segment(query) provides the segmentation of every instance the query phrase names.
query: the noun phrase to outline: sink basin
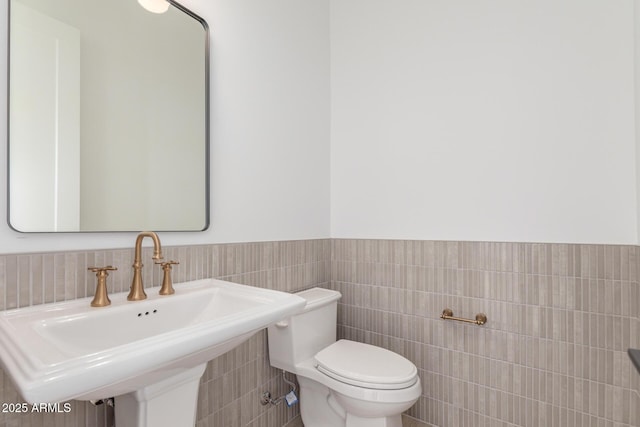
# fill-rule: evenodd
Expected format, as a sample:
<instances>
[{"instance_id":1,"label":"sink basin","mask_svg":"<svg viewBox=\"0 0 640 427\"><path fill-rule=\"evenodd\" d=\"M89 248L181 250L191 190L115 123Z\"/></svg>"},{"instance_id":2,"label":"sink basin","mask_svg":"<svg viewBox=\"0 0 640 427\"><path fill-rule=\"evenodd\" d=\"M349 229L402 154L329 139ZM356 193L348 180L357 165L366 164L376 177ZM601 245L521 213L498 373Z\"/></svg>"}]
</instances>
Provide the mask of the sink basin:
<instances>
[{"instance_id":1,"label":"sink basin","mask_svg":"<svg viewBox=\"0 0 640 427\"><path fill-rule=\"evenodd\" d=\"M100 308L91 308L89 298L0 312L0 361L24 398L30 403L57 402L72 399L90 400L134 393L139 401L141 390L198 368L192 376L197 380L204 370L205 363L243 342L259 330L293 314L304 306L304 300L291 294L231 283L213 279L174 284L176 294L163 297L147 288L148 300L131 302L126 300L126 292L110 295L112 305Z\"/></svg>"}]
</instances>

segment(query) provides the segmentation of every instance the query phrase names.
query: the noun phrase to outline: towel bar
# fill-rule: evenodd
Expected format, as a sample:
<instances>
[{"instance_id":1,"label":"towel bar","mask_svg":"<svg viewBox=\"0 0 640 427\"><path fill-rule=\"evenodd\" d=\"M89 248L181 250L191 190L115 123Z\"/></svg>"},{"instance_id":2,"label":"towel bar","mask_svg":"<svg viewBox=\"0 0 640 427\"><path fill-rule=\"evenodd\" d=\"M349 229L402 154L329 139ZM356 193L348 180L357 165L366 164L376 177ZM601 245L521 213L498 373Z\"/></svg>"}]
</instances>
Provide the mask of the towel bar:
<instances>
[{"instance_id":1,"label":"towel bar","mask_svg":"<svg viewBox=\"0 0 640 427\"><path fill-rule=\"evenodd\" d=\"M481 326L479 325L484 325L487 321L487 316L483 313L476 314L475 319L468 319L455 317L452 310L446 307L443 311L440 317L445 320L452 320L475 324Z\"/></svg>"}]
</instances>

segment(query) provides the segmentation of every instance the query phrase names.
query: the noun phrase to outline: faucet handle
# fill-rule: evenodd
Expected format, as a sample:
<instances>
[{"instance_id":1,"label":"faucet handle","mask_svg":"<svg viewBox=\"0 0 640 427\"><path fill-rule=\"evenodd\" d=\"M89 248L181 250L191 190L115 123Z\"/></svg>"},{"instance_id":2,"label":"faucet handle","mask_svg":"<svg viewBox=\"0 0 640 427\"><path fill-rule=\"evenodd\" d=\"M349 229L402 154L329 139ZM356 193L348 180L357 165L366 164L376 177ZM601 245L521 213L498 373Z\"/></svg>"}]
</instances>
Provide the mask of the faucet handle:
<instances>
[{"instance_id":1,"label":"faucet handle","mask_svg":"<svg viewBox=\"0 0 640 427\"><path fill-rule=\"evenodd\" d=\"M117 270L117 267L114 267L110 265L109 266L103 267L89 267L88 270L94 272L98 273L100 272L113 271ZM107 273L106 273L107 275L109 274Z\"/></svg>"},{"instance_id":2,"label":"faucet handle","mask_svg":"<svg viewBox=\"0 0 640 427\"><path fill-rule=\"evenodd\" d=\"M155 264L161 265L164 272L163 280L161 288L159 292L160 295L170 295L175 293L175 290L173 289L172 282L171 274L172 266L180 263L178 261L170 260L171 261L160 262L156 261Z\"/></svg>"},{"instance_id":3,"label":"faucet handle","mask_svg":"<svg viewBox=\"0 0 640 427\"><path fill-rule=\"evenodd\" d=\"M110 265L105 267L89 267L88 270L96 273L97 280L96 291L93 299L91 303L91 307L102 307L110 305L112 303L108 297L106 283L108 275L108 271L114 271L118 269Z\"/></svg>"},{"instance_id":4,"label":"faucet handle","mask_svg":"<svg viewBox=\"0 0 640 427\"><path fill-rule=\"evenodd\" d=\"M170 268L171 265L181 264L177 261L171 260L169 261L155 261L154 263L162 266L163 270L167 265Z\"/></svg>"}]
</instances>

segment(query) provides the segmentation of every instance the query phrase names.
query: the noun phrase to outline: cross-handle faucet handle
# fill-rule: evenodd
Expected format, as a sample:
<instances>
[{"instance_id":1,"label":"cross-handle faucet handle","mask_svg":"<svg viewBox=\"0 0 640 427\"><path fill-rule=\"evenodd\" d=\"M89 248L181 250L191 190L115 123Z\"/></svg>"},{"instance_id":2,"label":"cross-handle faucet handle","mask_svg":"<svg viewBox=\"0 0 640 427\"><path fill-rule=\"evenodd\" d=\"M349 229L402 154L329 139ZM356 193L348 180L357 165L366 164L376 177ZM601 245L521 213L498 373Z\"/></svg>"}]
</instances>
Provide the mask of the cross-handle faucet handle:
<instances>
[{"instance_id":1,"label":"cross-handle faucet handle","mask_svg":"<svg viewBox=\"0 0 640 427\"><path fill-rule=\"evenodd\" d=\"M171 275L172 265L176 265L180 263L177 261L171 260L169 261L160 262L156 261L155 264L161 265L164 272L163 280L161 288L159 292L160 295L170 295L175 293L175 290L173 288Z\"/></svg>"},{"instance_id":2,"label":"cross-handle faucet handle","mask_svg":"<svg viewBox=\"0 0 640 427\"><path fill-rule=\"evenodd\" d=\"M105 267L89 267L88 270L96 273L97 280L96 291L93 299L91 303L91 307L102 307L110 305L112 303L108 297L106 284L108 275L108 271L114 271L118 269L110 265Z\"/></svg>"},{"instance_id":3,"label":"cross-handle faucet handle","mask_svg":"<svg viewBox=\"0 0 640 427\"><path fill-rule=\"evenodd\" d=\"M110 265L109 266L103 267L89 267L88 270L94 272L98 273L102 271L113 271L117 270L117 268Z\"/></svg>"}]
</instances>

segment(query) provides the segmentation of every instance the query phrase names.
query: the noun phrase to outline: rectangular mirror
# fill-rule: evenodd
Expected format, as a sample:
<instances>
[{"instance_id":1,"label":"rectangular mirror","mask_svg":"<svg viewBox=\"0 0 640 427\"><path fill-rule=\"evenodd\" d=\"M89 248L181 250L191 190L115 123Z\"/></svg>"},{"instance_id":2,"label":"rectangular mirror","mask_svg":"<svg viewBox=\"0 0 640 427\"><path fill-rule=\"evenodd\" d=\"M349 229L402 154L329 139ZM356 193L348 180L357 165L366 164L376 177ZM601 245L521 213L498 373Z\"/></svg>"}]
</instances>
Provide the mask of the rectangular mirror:
<instances>
[{"instance_id":1,"label":"rectangular mirror","mask_svg":"<svg viewBox=\"0 0 640 427\"><path fill-rule=\"evenodd\" d=\"M208 228L209 197L208 28L203 20L171 0L165 13L151 13L134 0L10 0L9 71L9 200L9 225L19 232L85 232L154 230L159 231L199 231ZM166 5L165 0L150 0Z\"/></svg>"}]
</instances>

